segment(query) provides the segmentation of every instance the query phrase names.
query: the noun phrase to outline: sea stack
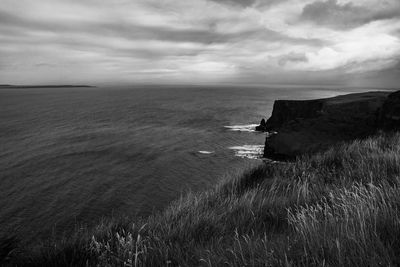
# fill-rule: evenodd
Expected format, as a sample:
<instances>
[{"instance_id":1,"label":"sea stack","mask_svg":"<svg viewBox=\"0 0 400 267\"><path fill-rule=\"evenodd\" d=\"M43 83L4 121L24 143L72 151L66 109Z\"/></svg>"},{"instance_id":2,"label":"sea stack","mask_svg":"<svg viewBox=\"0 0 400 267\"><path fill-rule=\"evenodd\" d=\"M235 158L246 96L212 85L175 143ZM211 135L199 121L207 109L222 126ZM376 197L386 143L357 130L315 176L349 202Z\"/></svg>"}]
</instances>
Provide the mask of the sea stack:
<instances>
[{"instance_id":1,"label":"sea stack","mask_svg":"<svg viewBox=\"0 0 400 267\"><path fill-rule=\"evenodd\" d=\"M260 125L256 126L256 131L260 131L263 132L267 131L266 122L264 118L263 118L260 123Z\"/></svg>"}]
</instances>

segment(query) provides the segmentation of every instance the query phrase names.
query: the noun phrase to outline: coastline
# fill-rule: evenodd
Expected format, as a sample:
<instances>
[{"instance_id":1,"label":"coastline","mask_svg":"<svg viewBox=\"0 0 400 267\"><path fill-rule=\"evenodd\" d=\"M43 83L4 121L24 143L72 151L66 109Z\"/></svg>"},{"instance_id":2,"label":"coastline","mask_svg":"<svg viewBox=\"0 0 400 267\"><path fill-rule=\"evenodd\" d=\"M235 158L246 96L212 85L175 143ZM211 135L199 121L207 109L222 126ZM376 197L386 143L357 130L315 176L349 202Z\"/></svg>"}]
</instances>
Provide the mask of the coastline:
<instances>
[{"instance_id":1,"label":"coastline","mask_svg":"<svg viewBox=\"0 0 400 267\"><path fill-rule=\"evenodd\" d=\"M396 265L400 263L399 255L400 215L400 179L400 135L397 131L399 92L384 100L378 122L379 130L366 137L335 143L326 150L298 155L295 161L282 164L264 164L224 179L215 186L198 193L188 193L172 203L163 211L154 213L149 218L116 218L103 221L93 228L77 230L74 234L64 239L56 237L44 243L39 242L33 247L22 247L11 237L2 242L0 246L3 257L0 261L7 266L118 266L124 263L139 266L193 266L204 265L221 266L225 264L236 266L301 266L310 263L317 265L326 264L333 266L353 266Z\"/></svg>"}]
</instances>

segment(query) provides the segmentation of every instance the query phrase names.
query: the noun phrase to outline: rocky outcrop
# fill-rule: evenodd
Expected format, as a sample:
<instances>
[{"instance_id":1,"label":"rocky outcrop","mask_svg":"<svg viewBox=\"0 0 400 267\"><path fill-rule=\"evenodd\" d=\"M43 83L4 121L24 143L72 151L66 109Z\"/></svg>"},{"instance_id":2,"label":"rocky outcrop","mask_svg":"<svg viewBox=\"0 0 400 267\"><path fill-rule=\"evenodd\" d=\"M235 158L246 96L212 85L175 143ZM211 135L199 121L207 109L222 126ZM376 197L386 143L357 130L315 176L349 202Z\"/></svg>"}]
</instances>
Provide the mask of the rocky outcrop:
<instances>
[{"instance_id":1,"label":"rocky outcrop","mask_svg":"<svg viewBox=\"0 0 400 267\"><path fill-rule=\"evenodd\" d=\"M264 118L263 118L260 123L260 125L256 126L255 130L258 131L264 132L267 131L266 122Z\"/></svg>"},{"instance_id":2,"label":"rocky outcrop","mask_svg":"<svg viewBox=\"0 0 400 267\"><path fill-rule=\"evenodd\" d=\"M388 98L389 92L368 92L366 93L351 94L324 99L301 101L289 101L279 100L275 101L273 111L271 116L266 123L266 128L270 131L275 131L278 133L267 136L264 152L265 157L277 159L284 159L295 157L302 154L309 154L324 150L336 143L365 137L375 133L382 123L391 127L400 118L399 107L399 101L400 95L395 95ZM384 117L385 123L381 122ZM392 102L387 102L391 99Z\"/></svg>"}]
</instances>

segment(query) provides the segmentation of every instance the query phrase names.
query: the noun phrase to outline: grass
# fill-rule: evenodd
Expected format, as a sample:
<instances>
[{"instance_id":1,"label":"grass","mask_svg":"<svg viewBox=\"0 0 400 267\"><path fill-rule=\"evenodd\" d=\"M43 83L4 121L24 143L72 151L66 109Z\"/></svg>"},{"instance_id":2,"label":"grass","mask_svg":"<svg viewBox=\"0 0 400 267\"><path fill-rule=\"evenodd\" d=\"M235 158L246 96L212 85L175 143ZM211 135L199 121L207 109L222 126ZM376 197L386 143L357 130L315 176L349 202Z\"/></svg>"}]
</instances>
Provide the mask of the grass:
<instances>
[{"instance_id":1,"label":"grass","mask_svg":"<svg viewBox=\"0 0 400 267\"><path fill-rule=\"evenodd\" d=\"M213 188L199 193L189 193L173 203L164 211L139 220L115 219L101 222L96 228L83 230L68 238L39 245L34 249L13 249L7 256L7 264L13 266L228 266L400 266L400 133L378 135L364 140L336 146L323 153L297 158L294 162L283 164L263 164L235 177L226 178Z\"/></svg>"}]
</instances>

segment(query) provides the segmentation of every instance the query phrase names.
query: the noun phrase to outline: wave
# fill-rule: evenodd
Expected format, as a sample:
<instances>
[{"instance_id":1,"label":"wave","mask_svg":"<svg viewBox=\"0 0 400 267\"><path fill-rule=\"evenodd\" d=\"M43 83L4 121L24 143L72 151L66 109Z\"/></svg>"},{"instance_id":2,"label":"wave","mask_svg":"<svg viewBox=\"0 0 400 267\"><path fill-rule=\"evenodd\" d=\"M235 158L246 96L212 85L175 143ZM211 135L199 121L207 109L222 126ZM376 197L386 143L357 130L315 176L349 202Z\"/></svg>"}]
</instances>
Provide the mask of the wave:
<instances>
[{"instance_id":1,"label":"wave","mask_svg":"<svg viewBox=\"0 0 400 267\"><path fill-rule=\"evenodd\" d=\"M199 153L204 154L212 154L215 152L213 151L198 151Z\"/></svg>"},{"instance_id":2,"label":"wave","mask_svg":"<svg viewBox=\"0 0 400 267\"><path fill-rule=\"evenodd\" d=\"M241 146L233 146L228 148L235 151L235 156L242 157L240 158L258 159L262 158L263 154L264 145L245 145Z\"/></svg>"},{"instance_id":3,"label":"wave","mask_svg":"<svg viewBox=\"0 0 400 267\"><path fill-rule=\"evenodd\" d=\"M250 124L248 125L239 125L227 126L223 126L226 128L232 131L249 132L256 132L255 128L259 125L257 124Z\"/></svg>"}]
</instances>

